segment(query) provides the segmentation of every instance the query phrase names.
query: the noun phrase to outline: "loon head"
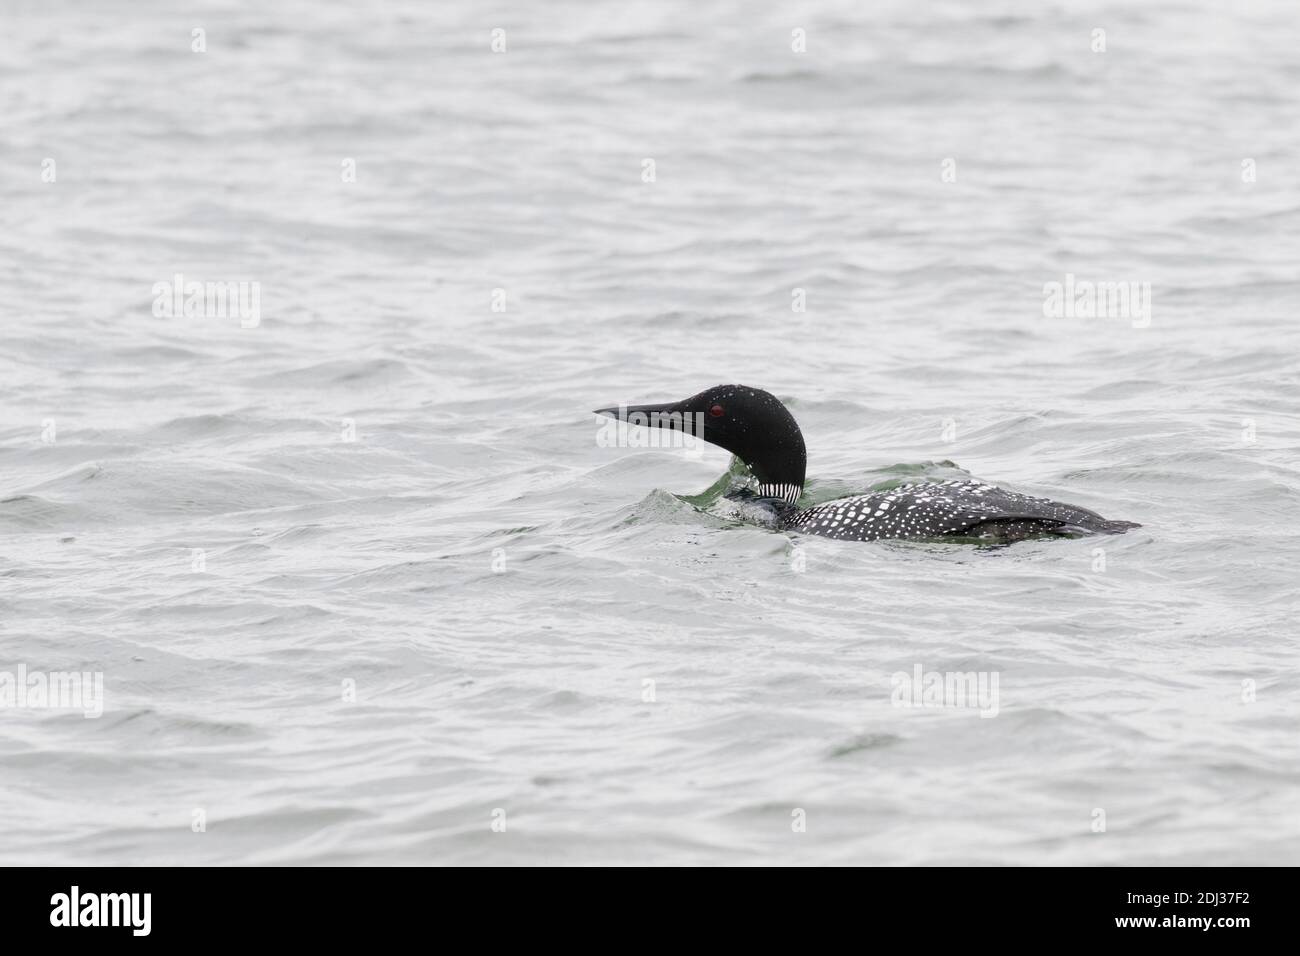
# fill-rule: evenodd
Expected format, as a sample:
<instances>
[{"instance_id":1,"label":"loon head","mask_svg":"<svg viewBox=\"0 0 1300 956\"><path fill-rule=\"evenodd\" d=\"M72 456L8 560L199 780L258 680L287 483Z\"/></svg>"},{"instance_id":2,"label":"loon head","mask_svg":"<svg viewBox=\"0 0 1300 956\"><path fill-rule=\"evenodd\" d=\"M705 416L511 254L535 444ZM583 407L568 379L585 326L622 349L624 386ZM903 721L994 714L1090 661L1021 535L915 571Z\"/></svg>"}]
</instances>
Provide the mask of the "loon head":
<instances>
[{"instance_id":1,"label":"loon head","mask_svg":"<svg viewBox=\"0 0 1300 956\"><path fill-rule=\"evenodd\" d=\"M745 463L760 483L759 495L794 503L801 494L805 478L806 450L801 432L793 417L780 400L765 390L741 385L718 385L679 402L656 405L621 406L599 409L595 412L627 423L679 430L731 452Z\"/></svg>"}]
</instances>

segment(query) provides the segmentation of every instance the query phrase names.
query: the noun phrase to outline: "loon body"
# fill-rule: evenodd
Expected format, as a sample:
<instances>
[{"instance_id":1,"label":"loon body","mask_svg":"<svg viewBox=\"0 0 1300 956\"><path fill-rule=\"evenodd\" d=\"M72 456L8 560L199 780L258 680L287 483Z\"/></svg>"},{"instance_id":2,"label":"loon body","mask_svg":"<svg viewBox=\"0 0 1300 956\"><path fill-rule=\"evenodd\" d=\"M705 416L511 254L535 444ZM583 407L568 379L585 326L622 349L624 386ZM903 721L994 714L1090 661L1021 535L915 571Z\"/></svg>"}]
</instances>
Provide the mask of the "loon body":
<instances>
[{"instance_id":1,"label":"loon body","mask_svg":"<svg viewBox=\"0 0 1300 956\"><path fill-rule=\"evenodd\" d=\"M1141 526L1132 522L1108 520L1085 508L1012 492L974 480L960 479L908 483L890 490L838 499L801 510L796 506L805 482L806 452L802 434L792 415L776 397L761 389L738 385L719 385L677 403L597 409L597 413L629 423L680 430L732 452L748 466L759 483L756 497L773 510L777 528L845 540L965 538L1006 541L1047 534L1118 533Z\"/></svg>"}]
</instances>

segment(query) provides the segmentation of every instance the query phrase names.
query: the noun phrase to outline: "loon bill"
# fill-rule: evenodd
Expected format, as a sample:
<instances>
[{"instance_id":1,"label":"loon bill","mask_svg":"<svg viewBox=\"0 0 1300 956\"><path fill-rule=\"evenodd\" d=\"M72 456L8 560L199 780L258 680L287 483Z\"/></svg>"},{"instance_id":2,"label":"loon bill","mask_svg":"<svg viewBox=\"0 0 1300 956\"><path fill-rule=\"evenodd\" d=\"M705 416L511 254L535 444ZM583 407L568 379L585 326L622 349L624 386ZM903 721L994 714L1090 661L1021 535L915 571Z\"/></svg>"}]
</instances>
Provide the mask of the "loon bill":
<instances>
[{"instance_id":1,"label":"loon bill","mask_svg":"<svg viewBox=\"0 0 1300 956\"><path fill-rule=\"evenodd\" d=\"M806 450L801 430L782 402L765 390L739 385L718 385L677 403L597 409L596 413L629 423L681 430L733 453L746 464L759 482L758 496L774 507L779 528L844 540L911 539L970 537L1008 541L1043 534L1119 533L1141 526L1132 522L1107 520L1088 509L1012 492L971 479L914 482L885 491L838 499L801 510L796 507L805 482Z\"/></svg>"}]
</instances>

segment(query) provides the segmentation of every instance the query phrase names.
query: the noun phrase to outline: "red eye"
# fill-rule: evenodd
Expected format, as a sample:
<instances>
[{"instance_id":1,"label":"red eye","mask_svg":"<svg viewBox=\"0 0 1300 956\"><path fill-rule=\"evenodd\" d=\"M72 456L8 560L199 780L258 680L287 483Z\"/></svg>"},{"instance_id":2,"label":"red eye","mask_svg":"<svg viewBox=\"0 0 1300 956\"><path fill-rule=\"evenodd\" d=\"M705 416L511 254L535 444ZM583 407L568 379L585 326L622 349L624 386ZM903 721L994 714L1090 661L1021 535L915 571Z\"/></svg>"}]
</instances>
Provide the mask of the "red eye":
<instances>
[{"instance_id":1,"label":"red eye","mask_svg":"<svg viewBox=\"0 0 1300 956\"><path fill-rule=\"evenodd\" d=\"M720 404L714 404L709 411L711 416L716 418L724 416L724 409Z\"/></svg>"}]
</instances>

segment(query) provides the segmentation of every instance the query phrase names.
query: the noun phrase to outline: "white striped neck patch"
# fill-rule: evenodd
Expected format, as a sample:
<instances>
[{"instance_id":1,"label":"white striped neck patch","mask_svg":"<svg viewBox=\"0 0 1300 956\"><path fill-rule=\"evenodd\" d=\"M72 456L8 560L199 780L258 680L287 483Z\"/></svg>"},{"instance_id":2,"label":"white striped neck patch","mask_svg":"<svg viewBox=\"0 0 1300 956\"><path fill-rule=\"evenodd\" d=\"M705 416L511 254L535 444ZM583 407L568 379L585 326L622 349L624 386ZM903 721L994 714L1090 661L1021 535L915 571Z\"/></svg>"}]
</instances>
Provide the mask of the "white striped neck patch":
<instances>
[{"instance_id":1,"label":"white striped neck patch","mask_svg":"<svg viewBox=\"0 0 1300 956\"><path fill-rule=\"evenodd\" d=\"M782 483L761 483L758 492L761 497L774 498L794 504L802 493L802 487L796 484Z\"/></svg>"}]
</instances>

